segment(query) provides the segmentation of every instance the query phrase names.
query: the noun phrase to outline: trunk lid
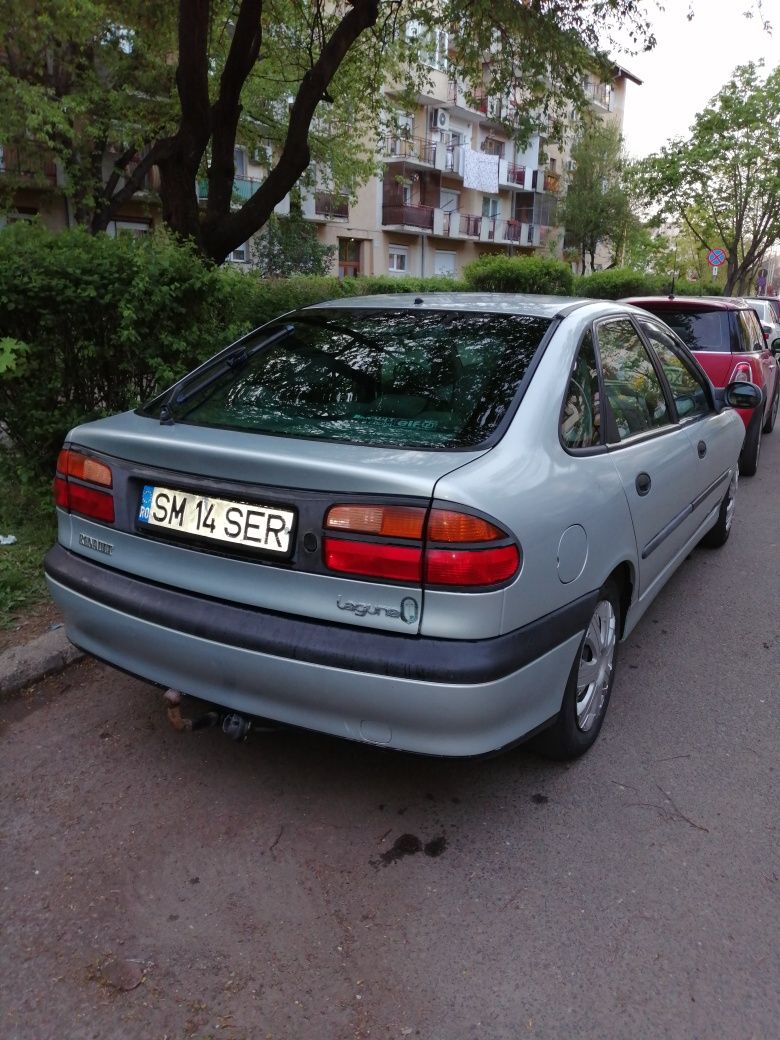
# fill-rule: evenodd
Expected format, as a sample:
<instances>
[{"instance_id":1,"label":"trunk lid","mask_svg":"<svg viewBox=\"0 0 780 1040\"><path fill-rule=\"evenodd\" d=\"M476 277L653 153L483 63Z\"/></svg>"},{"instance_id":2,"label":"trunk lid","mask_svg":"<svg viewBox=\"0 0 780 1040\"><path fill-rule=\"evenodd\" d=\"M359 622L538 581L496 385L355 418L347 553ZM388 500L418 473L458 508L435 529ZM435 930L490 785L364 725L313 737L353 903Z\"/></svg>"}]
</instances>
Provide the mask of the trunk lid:
<instances>
[{"instance_id":1,"label":"trunk lid","mask_svg":"<svg viewBox=\"0 0 780 1040\"><path fill-rule=\"evenodd\" d=\"M381 502L428 507L438 479L481 456L485 451L425 451L289 438L178 423L169 426L135 413L126 413L75 428L67 438L70 448L87 450L106 462L112 470L116 521L112 527L72 514L60 513L60 541L70 550L143 579L229 602L332 622L415 635L420 629L424 609L421 584L355 579L328 572L322 558L323 520L329 506L346 502ZM177 508L187 499L188 518L199 499L248 509L256 525L262 512L291 516L288 550L281 552L229 543L172 527L153 526L139 518L147 488L165 489L178 493Z\"/></svg>"}]
</instances>

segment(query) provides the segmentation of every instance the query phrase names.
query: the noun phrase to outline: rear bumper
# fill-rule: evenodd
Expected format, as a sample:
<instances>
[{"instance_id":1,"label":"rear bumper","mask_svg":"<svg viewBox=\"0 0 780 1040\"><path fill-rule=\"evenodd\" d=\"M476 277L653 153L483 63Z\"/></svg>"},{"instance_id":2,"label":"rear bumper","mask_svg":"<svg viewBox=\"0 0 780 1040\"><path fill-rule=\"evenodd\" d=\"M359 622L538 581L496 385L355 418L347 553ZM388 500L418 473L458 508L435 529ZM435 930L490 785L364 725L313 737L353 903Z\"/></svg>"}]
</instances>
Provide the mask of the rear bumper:
<instances>
[{"instance_id":1,"label":"rear bumper","mask_svg":"<svg viewBox=\"0 0 780 1040\"><path fill-rule=\"evenodd\" d=\"M243 712L344 737L422 753L459 756L482 754L515 742L553 717L560 708L563 691L583 632L593 611L596 591L514 633L490 639L468 641L394 635L313 621L239 606L159 586L101 566L57 546L47 555L45 568L50 591L65 616L68 636L76 645L134 674Z\"/></svg>"}]
</instances>

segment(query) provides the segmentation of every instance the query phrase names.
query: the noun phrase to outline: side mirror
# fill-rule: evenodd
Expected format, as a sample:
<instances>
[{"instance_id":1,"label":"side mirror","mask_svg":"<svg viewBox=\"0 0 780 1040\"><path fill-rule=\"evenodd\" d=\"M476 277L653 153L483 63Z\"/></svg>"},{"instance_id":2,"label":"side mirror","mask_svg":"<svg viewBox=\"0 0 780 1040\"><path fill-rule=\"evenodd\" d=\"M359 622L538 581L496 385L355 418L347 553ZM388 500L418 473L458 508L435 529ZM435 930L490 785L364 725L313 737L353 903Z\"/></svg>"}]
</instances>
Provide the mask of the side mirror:
<instances>
[{"instance_id":1,"label":"side mirror","mask_svg":"<svg viewBox=\"0 0 780 1040\"><path fill-rule=\"evenodd\" d=\"M724 402L732 408L753 409L762 405L763 401L763 393L758 386L750 382L735 381L727 385L724 390Z\"/></svg>"},{"instance_id":2,"label":"side mirror","mask_svg":"<svg viewBox=\"0 0 780 1040\"><path fill-rule=\"evenodd\" d=\"M771 351L776 357L780 356L780 338L775 338L772 342L770 346Z\"/></svg>"}]
</instances>

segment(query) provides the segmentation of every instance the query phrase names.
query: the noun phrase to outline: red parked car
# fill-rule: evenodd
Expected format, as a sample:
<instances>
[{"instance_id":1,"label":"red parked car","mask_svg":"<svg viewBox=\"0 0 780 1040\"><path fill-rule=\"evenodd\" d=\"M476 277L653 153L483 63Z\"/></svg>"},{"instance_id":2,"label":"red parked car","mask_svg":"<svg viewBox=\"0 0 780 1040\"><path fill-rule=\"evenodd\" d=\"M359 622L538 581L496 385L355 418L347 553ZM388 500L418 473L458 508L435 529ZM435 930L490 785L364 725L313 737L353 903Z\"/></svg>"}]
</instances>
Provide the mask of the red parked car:
<instances>
[{"instance_id":1,"label":"red parked car","mask_svg":"<svg viewBox=\"0 0 780 1040\"><path fill-rule=\"evenodd\" d=\"M777 416L780 393L778 362L775 355L780 351L780 342L766 343L758 316L747 301L736 298L698 297L671 297L633 297L621 301L646 310L663 320L693 352L713 384L721 388L734 381L753 382L762 389L764 396L763 409L738 410L747 429L740 459L740 473L749 477L757 471L762 433L771 433Z\"/></svg>"}]
</instances>

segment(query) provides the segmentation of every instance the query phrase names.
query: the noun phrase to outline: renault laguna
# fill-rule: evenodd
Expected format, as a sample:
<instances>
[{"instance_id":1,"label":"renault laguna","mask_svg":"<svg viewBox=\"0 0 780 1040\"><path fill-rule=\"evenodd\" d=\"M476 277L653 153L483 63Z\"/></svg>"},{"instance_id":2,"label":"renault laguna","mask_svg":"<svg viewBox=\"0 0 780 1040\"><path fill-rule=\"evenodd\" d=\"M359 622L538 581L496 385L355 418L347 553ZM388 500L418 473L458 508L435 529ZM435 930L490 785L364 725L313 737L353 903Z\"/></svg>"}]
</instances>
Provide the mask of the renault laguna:
<instances>
[{"instance_id":1,"label":"renault laguna","mask_svg":"<svg viewBox=\"0 0 780 1040\"><path fill-rule=\"evenodd\" d=\"M46 559L46 578L75 645L123 669L238 714L418 753L464 757L492 752L532 737L553 757L574 758L590 748L600 731L614 683L619 641L631 632L659 590L695 545L723 546L732 527L744 426L734 409L761 404L759 388L743 381L715 391L697 362L661 320L628 305L563 298L482 294L365 297L324 303L283 316L231 345L140 409L80 426L70 432L59 457L55 482L59 540Z\"/></svg>"}]
</instances>

